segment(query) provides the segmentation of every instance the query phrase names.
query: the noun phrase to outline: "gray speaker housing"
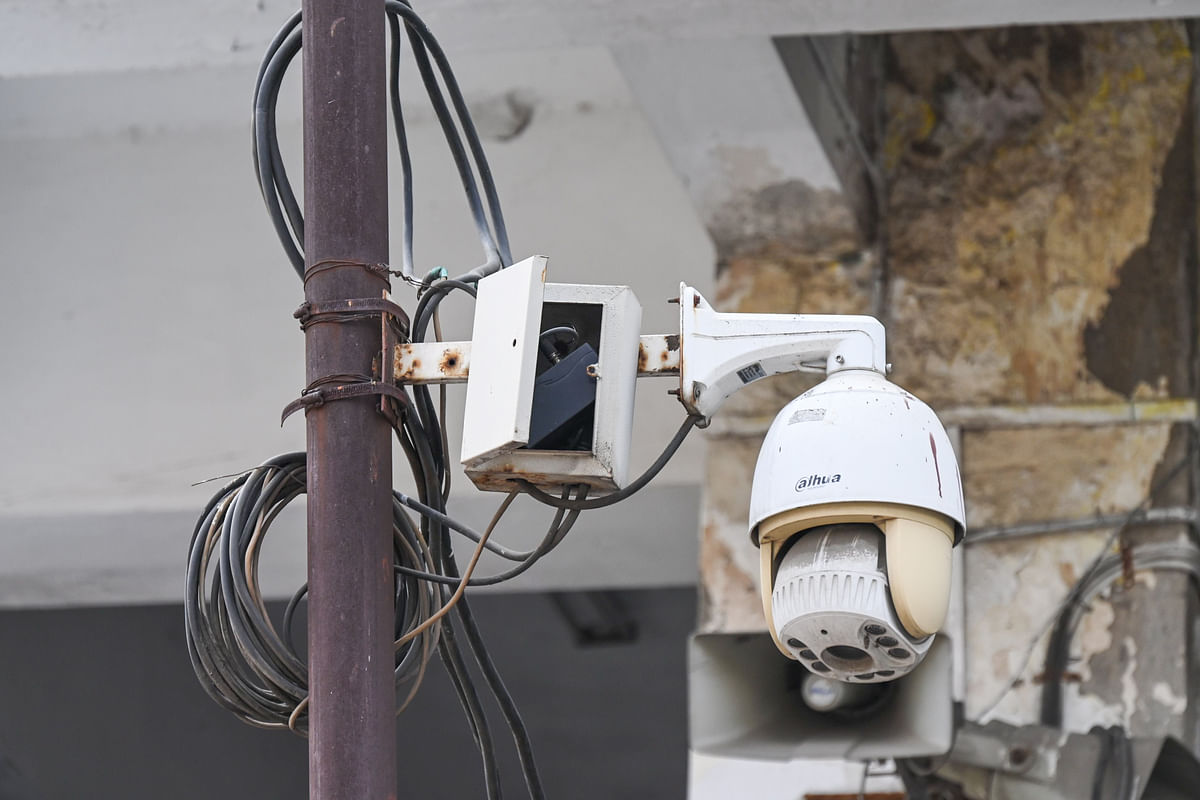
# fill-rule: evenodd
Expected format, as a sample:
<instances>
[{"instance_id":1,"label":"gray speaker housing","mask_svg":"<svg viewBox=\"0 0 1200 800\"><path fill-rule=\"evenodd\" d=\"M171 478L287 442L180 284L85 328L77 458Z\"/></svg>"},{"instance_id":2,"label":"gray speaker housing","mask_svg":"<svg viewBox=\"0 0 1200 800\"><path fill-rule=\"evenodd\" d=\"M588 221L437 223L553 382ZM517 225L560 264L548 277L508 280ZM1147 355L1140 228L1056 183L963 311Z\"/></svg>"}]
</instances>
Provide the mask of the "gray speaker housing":
<instances>
[{"instance_id":1,"label":"gray speaker housing","mask_svg":"<svg viewBox=\"0 0 1200 800\"><path fill-rule=\"evenodd\" d=\"M689 642L689 738L692 751L708 755L777 761L838 758L852 760L943 755L950 750L954 734L953 649L949 636L938 634L923 661L906 676L889 684L893 696L868 718L851 719L809 709L799 696L803 666L781 657L768 633L727 634L715 633L694 635Z\"/></svg>"}]
</instances>

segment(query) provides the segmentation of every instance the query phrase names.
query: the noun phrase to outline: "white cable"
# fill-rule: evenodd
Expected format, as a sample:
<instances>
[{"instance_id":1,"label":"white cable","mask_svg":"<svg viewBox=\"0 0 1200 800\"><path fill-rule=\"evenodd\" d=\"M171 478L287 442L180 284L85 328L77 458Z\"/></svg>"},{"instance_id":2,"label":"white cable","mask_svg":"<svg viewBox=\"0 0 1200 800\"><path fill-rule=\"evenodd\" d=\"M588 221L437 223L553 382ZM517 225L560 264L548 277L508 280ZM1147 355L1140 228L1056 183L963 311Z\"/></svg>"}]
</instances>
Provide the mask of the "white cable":
<instances>
[{"instance_id":1,"label":"white cable","mask_svg":"<svg viewBox=\"0 0 1200 800\"><path fill-rule=\"evenodd\" d=\"M1133 566L1135 570L1160 570L1185 572L1200 580L1200 548L1190 543L1152 543L1132 547ZM1113 533L1089 566L1088 572L1095 568L1095 575L1080 595L1079 608L1084 609L1099 594L1110 586L1125 571L1120 555L1108 556L1105 561L1105 555L1119 535L1119 530ZM1025 650L1019 665L997 695L976 718L977 723L985 724L999 705L1022 677L1038 644L1053 626L1070 601L1072 592L1068 592L1042 625Z\"/></svg>"}]
</instances>

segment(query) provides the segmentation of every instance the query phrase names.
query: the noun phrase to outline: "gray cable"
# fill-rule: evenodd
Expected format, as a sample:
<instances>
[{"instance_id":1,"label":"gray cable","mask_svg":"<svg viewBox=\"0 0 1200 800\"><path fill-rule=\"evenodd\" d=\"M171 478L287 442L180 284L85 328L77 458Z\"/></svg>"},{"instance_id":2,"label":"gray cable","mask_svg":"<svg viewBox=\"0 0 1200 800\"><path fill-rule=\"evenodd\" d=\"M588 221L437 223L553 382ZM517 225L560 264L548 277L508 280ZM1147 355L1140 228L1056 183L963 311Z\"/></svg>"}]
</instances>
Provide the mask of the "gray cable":
<instances>
[{"instance_id":1,"label":"gray cable","mask_svg":"<svg viewBox=\"0 0 1200 800\"><path fill-rule=\"evenodd\" d=\"M645 486L655 477L678 450L689 433L703 418L699 416L689 415L660 455L644 473L624 488L605 496L590 500L563 500L549 495L527 480L516 478L512 481L521 486L523 490L542 503L553 507L574 510L591 510L609 506L628 498Z\"/></svg>"}]
</instances>

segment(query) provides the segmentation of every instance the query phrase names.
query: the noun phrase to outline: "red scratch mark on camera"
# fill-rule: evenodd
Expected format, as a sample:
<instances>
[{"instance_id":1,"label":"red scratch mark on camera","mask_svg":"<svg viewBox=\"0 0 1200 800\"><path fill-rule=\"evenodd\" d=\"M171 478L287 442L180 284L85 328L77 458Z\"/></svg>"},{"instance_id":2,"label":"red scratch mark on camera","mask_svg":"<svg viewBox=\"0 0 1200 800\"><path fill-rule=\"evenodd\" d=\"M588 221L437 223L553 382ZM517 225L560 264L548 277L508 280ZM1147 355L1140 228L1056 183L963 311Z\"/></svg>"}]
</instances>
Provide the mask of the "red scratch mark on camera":
<instances>
[{"instance_id":1,"label":"red scratch mark on camera","mask_svg":"<svg viewBox=\"0 0 1200 800\"><path fill-rule=\"evenodd\" d=\"M935 440L931 432L929 435L929 441L933 458L933 462L938 483L939 498L943 496L942 483L940 475L940 470L937 459L937 449Z\"/></svg>"}]
</instances>

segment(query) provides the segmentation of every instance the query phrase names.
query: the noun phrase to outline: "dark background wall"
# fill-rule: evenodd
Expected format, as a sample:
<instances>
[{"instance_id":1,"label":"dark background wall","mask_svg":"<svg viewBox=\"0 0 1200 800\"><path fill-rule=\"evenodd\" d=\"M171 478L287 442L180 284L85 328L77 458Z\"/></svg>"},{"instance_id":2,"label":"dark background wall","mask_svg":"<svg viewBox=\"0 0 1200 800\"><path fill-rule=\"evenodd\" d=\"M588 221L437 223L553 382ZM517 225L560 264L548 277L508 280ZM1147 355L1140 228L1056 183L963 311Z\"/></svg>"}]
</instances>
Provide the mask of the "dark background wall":
<instances>
[{"instance_id":1,"label":"dark background wall","mask_svg":"<svg viewBox=\"0 0 1200 800\"><path fill-rule=\"evenodd\" d=\"M181 606L0 612L0 800L56 800L69 798L278 799L307 797L307 742L290 733L255 729L238 721L203 694L192 673L184 644ZM695 593L689 589L623 592L617 597L637 627L637 638L627 643L583 646L552 596L544 594L496 594L478 596L473 605L493 655L530 729L549 798L683 798L686 790L686 696L685 641L694 624ZM412 705L397 721L400 797L425 799L482 797L484 792L478 755L462 712L438 662ZM506 797L520 797L525 793L510 739L497 713L492 726L500 757Z\"/></svg>"}]
</instances>

